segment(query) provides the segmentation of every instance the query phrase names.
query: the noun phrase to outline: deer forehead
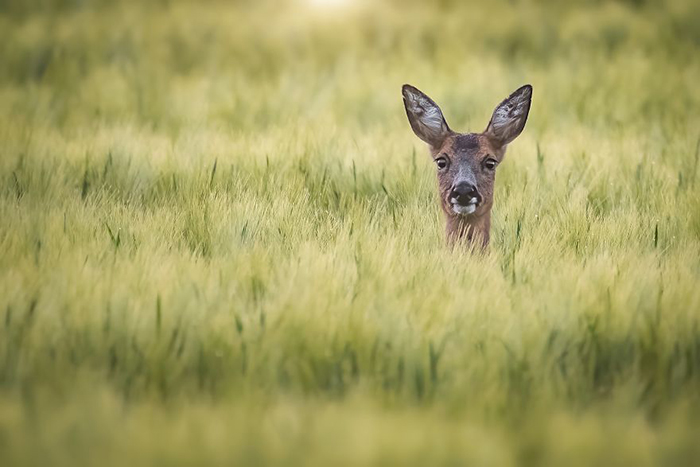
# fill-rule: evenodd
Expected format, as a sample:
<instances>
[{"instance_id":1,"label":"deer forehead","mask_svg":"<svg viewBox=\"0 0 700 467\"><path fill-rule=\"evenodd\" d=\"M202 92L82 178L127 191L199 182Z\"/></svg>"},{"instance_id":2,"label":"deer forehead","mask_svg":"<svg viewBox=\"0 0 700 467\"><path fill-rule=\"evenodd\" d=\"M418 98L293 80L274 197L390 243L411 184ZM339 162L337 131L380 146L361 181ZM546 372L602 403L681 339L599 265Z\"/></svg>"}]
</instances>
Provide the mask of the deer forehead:
<instances>
[{"instance_id":1,"label":"deer forehead","mask_svg":"<svg viewBox=\"0 0 700 467\"><path fill-rule=\"evenodd\" d=\"M454 158L479 161L490 155L497 157L497 152L487 137L481 134L470 133L468 134L457 134L447 138L441 148L433 155L437 157L444 152Z\"/></svg>"}]
</instances>

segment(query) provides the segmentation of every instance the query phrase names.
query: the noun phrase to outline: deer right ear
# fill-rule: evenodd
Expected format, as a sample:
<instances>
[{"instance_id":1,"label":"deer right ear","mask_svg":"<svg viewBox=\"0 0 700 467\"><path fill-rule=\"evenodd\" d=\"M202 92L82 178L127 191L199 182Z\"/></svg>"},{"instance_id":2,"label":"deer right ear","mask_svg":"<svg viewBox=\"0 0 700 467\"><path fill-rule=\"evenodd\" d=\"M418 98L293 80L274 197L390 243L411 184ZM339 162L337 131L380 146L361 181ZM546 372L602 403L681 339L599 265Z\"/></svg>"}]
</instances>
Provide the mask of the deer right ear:
<instances>
[{"instance_id":1,"label":"deer right ear","mask_svg":"<svg viewBox=\"0 0 700 467\"><path fill-rule=\"evenodd\" d=\"M422 140L434 148L440 148L445 139L451 132L438 105L432 99L416 88L410 85L406 84L402 88L403 100L409 122L415 134Z\"/></svg>"},{"instance_id":2,"label":"deer right ear","mask_svg":"<svg viewBox=\"0 0 700 467\"><path fill-rule=\"evenodd\" d=\"M532 85L524 85L515 91L498 105L494 111L485 133L490 140L498 147L504 147L516 138L523 130L527 120L531 104L532 92Z\"/></svg>"}]
</instances>

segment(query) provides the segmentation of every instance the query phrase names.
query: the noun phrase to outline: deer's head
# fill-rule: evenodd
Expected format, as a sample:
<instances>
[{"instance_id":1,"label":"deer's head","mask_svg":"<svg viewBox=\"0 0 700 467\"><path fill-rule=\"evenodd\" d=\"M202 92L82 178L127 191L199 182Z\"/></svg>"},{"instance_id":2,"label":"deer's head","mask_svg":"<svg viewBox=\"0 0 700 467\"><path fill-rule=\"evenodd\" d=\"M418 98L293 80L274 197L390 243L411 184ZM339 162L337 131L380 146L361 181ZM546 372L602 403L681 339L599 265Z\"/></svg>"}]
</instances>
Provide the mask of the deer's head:
<instances>
[{"instance_id":1,"label":"deer's head","mask_svg":"<svg viewBox=\"0 0 700 467\"><path fill-rule=\"evenodd\" d=\"M493 203L494 184L497 167L504 158L506 147L522 132L527 119L531 103L532 89L531 85L522 86L497 106L486 129L481 133L457 133L450 129L439 106L427 95L410 85L404 85L402 90L404 103L409 122L416 135L428 144L432 158L436 166L442 208L446 216L448 238L452 240L464 235L471 240L480 237L484 246L489 241L490 213Z\"/></svg>"}]
</instances>

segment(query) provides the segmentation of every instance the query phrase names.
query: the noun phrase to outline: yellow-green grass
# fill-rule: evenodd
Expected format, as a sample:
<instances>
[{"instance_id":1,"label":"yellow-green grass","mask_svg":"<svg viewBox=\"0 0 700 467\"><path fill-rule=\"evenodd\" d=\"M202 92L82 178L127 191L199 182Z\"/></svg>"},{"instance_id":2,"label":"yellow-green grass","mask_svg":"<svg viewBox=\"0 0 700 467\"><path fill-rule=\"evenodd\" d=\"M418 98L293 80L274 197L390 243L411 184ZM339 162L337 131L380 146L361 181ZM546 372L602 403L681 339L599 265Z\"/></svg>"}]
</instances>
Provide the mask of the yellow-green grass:
<instances>
[{"instance_id":1,"label":"yellow-green grass","mask_svg":"<svg viewBox=\"0 0 700 467\"><path fill-rule=\"evenodd\" d=\"M76 1L2 0L0 10L0 465L392 465L684 465L699 460L700 398L700 9L695 2L416 2L350 0L334 6L299 0L283 2ZM404 81L416 85L440 103L453 129L482 131L496 103L524 82L535 86L529 122L498 170L491 247L485 254L446 248L433 165L405 118L399 90Z\"/></svg>"}]
</instances>

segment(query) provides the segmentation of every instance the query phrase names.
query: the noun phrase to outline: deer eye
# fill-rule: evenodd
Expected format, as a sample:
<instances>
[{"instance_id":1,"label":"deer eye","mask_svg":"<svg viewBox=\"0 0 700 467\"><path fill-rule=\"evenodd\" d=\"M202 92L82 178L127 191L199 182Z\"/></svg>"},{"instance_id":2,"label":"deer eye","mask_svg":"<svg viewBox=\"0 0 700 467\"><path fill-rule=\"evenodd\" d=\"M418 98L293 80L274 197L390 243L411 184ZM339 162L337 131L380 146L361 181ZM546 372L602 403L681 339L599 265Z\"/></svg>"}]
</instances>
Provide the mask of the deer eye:
<instances>
[{"instance_id":1,"label":"deer eye","mask_svg":"<svg viewBox=\"0 0 700 467\"><path fill-rule=\"evenodd\" d=\"M497 161L492 158L488 158L484 160L483 165L487 170L493 170L495 169L497 165Z\"/></svg>"},{"instance_id":2,"label":"deer eye","mask_svg":"<svg viewBox=\"0 0 700 467\"><path fill-rule=\"evenodd\" d=\"M435 160L437 166L439 170L445 169L448 165L448 161L446 157L442 156Z\"/></svg>"}]
</instances>

